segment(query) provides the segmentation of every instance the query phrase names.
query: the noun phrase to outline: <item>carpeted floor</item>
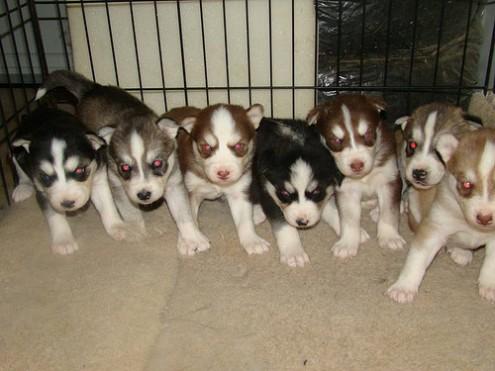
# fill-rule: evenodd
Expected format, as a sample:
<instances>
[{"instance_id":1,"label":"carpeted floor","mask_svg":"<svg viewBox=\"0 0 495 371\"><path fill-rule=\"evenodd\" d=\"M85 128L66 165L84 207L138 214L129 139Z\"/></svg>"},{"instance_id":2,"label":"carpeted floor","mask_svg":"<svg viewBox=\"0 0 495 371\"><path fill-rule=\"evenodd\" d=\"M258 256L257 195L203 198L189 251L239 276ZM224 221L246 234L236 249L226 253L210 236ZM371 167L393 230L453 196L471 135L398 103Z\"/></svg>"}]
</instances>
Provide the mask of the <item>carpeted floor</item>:
<instances>
[{"instance_id":1,"label":"carpeted floor","mask_svg":"<svg viewBox=\"0 0 495 371\"><path fill-rule=\"evenodd\" d=\"M480 299L477 293L476 281L484 251L478 251L469 267L458 267L443 253L439 255L428 272L416 301L409 305L395 304L382 294L397 276L407 251L394 252L377 248L374 238L363 246L357 257L345 262L334 259L329 249L336 237L325 224L301 234L312 264L302 269L290 269L278 263L278 256L267 222L259 227L259 233L273 243L269 254L248 257L239 246L226 204L219 202L205 204L200 215L202 228L212 241L212 250L192 258L179 258L175 250L176 232L167 211L162 208L146 216L153 229L166 229L161 237L155 230L148 239L139 243L117 243L106 236L94 210L71 219L81 249L73 256L54 256L49 249L49 237L41 214L32 199L12 208L0 221L0 370L149 370L453 370L493 370L495 362L495 306ZM367 219L364 224L373 237L376 230Z\"/></svg>"}]
</instances>

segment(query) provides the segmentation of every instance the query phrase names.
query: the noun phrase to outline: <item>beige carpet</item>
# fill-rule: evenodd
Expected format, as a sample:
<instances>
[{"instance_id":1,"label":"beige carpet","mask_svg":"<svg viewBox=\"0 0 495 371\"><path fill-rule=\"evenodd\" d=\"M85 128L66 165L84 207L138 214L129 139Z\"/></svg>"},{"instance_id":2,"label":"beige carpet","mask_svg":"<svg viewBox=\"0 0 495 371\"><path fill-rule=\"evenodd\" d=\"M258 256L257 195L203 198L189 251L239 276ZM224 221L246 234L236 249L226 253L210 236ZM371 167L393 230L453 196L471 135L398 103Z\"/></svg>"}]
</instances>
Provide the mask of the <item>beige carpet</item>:
<instances>
[{"instance_id":1,"label":"beige carpet","mask_svg":"<svg viewBox=\"0 0 495 371\"><path fill-rule=\"evenodd\" d=\"M167 213L162 208L147 216L156 227L165 219L165 234L160 237L155 233L143 243L116 243L106 236L93 210L72 219L75 234L80 243L80 249L74 256L62 257L50 253L48 236L42 216L32 200L11 209L0 221L0 370L11 370L243 370L493 370L495 366L495 307L478 298L476 281L484 251L477 252L470 267L458 267L443 253L437 257L427 275L416 303L409 305L397 305L382 294L398 275L406 253L379 249L371 239L354 259L344 262L334 259L329 250L335 237L324 224L301 234L312 264L304 269L289 269L279 263L276 248L264 256L248 257L239 246L226 205L222 202L208 203L202 208L200 218L203 229L214 244L212 250L192 258L178 258L175 249L176 232ZM272 241L268 224L264 223L259 229L261 235ZM375 230L368 221L367 229L374 236Z\"/></svg>"}]
</instances>

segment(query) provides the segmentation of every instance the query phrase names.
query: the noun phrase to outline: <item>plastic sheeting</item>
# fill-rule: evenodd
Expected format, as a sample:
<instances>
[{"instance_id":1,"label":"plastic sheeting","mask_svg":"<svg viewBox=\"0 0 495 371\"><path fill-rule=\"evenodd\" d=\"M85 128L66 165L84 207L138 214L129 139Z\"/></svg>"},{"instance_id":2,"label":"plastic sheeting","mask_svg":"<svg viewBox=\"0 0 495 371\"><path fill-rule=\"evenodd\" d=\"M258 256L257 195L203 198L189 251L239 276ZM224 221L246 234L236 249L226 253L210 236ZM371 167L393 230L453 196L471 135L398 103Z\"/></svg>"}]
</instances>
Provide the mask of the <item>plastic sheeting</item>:
<instances>
[{"instance_id":1,"label":"plastic sheeting","mask_svg":"<svg viewBox=\"0 0 495 371\"><path fill-rule=\"evenodd\" d=\"M458 86L477 85L479 52L482 40L481 17L484 7L476 1L456 0L366 0L351 1L316 0L319 34L318 83L330 89L320 91L318 100L323 101L336 94L337 88L362 90L356 87L364 86L370 94L382 94L389 105L389 113L394 117L407 112L419 105L432 100L447 100L457 103ZM429 93L434 86L442 87L440 93ZM407 88L412 86L419 90L407 93ZM462 95L460 103L466 103Z\"/></svg>"}]
</instances>

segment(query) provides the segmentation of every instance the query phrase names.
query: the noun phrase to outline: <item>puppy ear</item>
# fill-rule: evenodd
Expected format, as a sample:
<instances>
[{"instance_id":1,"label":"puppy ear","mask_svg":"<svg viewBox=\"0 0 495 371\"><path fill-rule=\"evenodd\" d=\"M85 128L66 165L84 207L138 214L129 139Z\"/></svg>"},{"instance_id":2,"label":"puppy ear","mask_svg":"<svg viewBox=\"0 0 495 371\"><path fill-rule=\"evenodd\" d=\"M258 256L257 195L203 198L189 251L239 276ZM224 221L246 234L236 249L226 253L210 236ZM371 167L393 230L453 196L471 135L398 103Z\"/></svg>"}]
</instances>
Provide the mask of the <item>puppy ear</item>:
<instances>
[{"instance_id":1,"label":"puppy ear","mask_svg":"<svg viewBox=\"0 0 495 371\"><path fill-rule=\"evenodd\" d=\"M31 141L23 138L19 138L12 142L12 146L15 147L23 147L29 154L30 150L30 145Z\"/></svg>"},{"instance_id":2,"label":"puppy ear","mask_svg":"<svg viewBox=\"0 0 495 371\"><path fill-rule=\"evenodd\" d=\"M457 148L458 144L458 140L454 135L450 134L442 134L439 138L436 144L435 148L442 158L442 159L446 164L451 158Z\"/></svg>"},{"instance_id":3,"label":"puppy ear","mask_svg":"<svg viewBox=\"0 0 495 371\"><path fill-rule=\"evenodd\" d=\"M374 96L366 96L367 100L372 104L374 105L378 112L384 112L386 109L386 104L384 100L380 97Z\"/></svg>"},{"instance_id":4,"label":"puppy ear","mask_svg":"<svg viewBox=\"0 0 495 371\"><path fill-rule=\"evenodd\" d=\"M318 106L316 106L309 112L306 118L307 123L311 126L316 124L319 118L320 114L320 107Z\"/></svg>"},{"instance_id":5,"label":"puppy ear","mask_svg":"<svg viewBox=\"0 0 495 371\"><path fill-rule=\"evenodd\" d=\"M196 117L188 117L184 119L181 124L181 128L182 128L189 133L191 133L192 129L196 122Z\"/></svg>"},{"instance_id":6,"label":"puppy ear","mask_svg":"<svg viewBox=\"0 0 495 371\"><path fill-rule=\"evenodd\" d=\"M104 140L108 145L115 130L115 128L108 126L103 126L98 132L98 136L104 139Z\"/></svg>"},{"instance_id":7,"label":"puppy ear","mask_svg":"<svg viewBox=\"0 0 495 371\"><path fill-rule=\"evenodd\" d=\"M396 119L397 120L393 123L396 125L400 125L402 131L404 131L407 125L408 121L410 117L411 116L403 116Z\"/></svg>"},{"instance_id":8,"label":"puppy ear","mask_svg":"<svg viewBox=\"0 0 495 371\"><path fill-rule=\"evenodd\" d=\"M91 133L87 133L89 134L86 134L86 138L88 139L92 146L94 150L97 150L103 146L107 145L106 144L105 140L99 136L95 134Z\"/></svg>"},{"instance_id":9,"label":"puppy ear","mask_svg":"<svg viewBox=\"0 0 495 371\"><path fill-rule=\"evenodd\" d=\"M250 121L256 130L258 128L261 121L264 115L264 107L260 104L253 104L247 111L247 115Z\"/></svg>"},{"instance_id":10,"label":"puppy ear","mask_svg":"<svg viewBox=\"0 0 495 371\"><path fill-rule=\"evenodd\" d=\"M160 119L157 123L157 125L160 129L166 133L167 133L170 138L175 138L177 135L177 133L181 126L180 126L174 121L168 118L165 117Z\"/></svg>"}]
</instances>

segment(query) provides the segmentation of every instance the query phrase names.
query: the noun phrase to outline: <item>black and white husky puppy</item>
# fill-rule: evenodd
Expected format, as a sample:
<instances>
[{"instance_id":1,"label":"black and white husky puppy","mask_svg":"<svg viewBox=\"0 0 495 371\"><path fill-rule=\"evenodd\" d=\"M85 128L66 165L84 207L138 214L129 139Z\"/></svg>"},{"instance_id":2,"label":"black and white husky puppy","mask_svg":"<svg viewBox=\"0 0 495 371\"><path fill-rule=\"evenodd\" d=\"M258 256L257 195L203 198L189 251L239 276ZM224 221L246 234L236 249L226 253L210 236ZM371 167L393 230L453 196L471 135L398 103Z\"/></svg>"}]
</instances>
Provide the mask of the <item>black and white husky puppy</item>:
<instances>
[{"instance_id":1,"label":"black and white husky puppy","mask_svg":"<svg viewBox=\"0 0 495 371\"><path fill-rule=\"evenodd\" d=\"M22 122L14 138L12 158L19 181L12 195L14 201L19 202L28 198L35 192L39 204L47 220L52 239L52 251L61 254L72 254L78 247L66 218L66 213L76 211L84 207L90 198L100 215L104 226L108 234L115 239L120 240L126 237L126 228L115 207L108 181L104 153L105 141L87 130L76 117L67 112L52 108L42 106L23 118Z\"/></svg>"},{"instance_id":2,"label":"black and white husky puppy","mask_svg":"<svg viewBox=\"0 0 495 371\"><path fill-rule=\"evenodd\" d=\"M343 176L336 166L335 162L328 149L324 146L316 129L307 125L305 121L293 120L275 120L263 118L257 131L256 140L256 148L252 166L253 180L251 187L251 199L253 203L260 204L270 223L280 251L280 261L292 267L301 267L308 263L309 259L302 246L297 229L313 227L320 220L322 209L334 192L334 187L342 182Z\"/></svg>"},{"instance_id":3,"label":"black and white husky puppy","mask_svg":"<svg viewBox=\"0 0 495 371\"><path fill-rule=\"evenodd\" d=\"M64 88L78 98L77 115L85 125L98 132L108 144L108 158L109 178L118 208L125 221L133 223L145 234L145 225L139 205L149 205L164 198L179 230L178 247L181 254L192 255L196 252L208 249L210 245L208 240L199 230L193 219L177 158L175 138L179 127L176 123L168 118L159 119L157 115L142 102L122 89L114 86L104 86L93 82L81 75L70 71L56 71L50 74L37 93L37 100L52 89Z\"/></svg>"}]
</instances>

